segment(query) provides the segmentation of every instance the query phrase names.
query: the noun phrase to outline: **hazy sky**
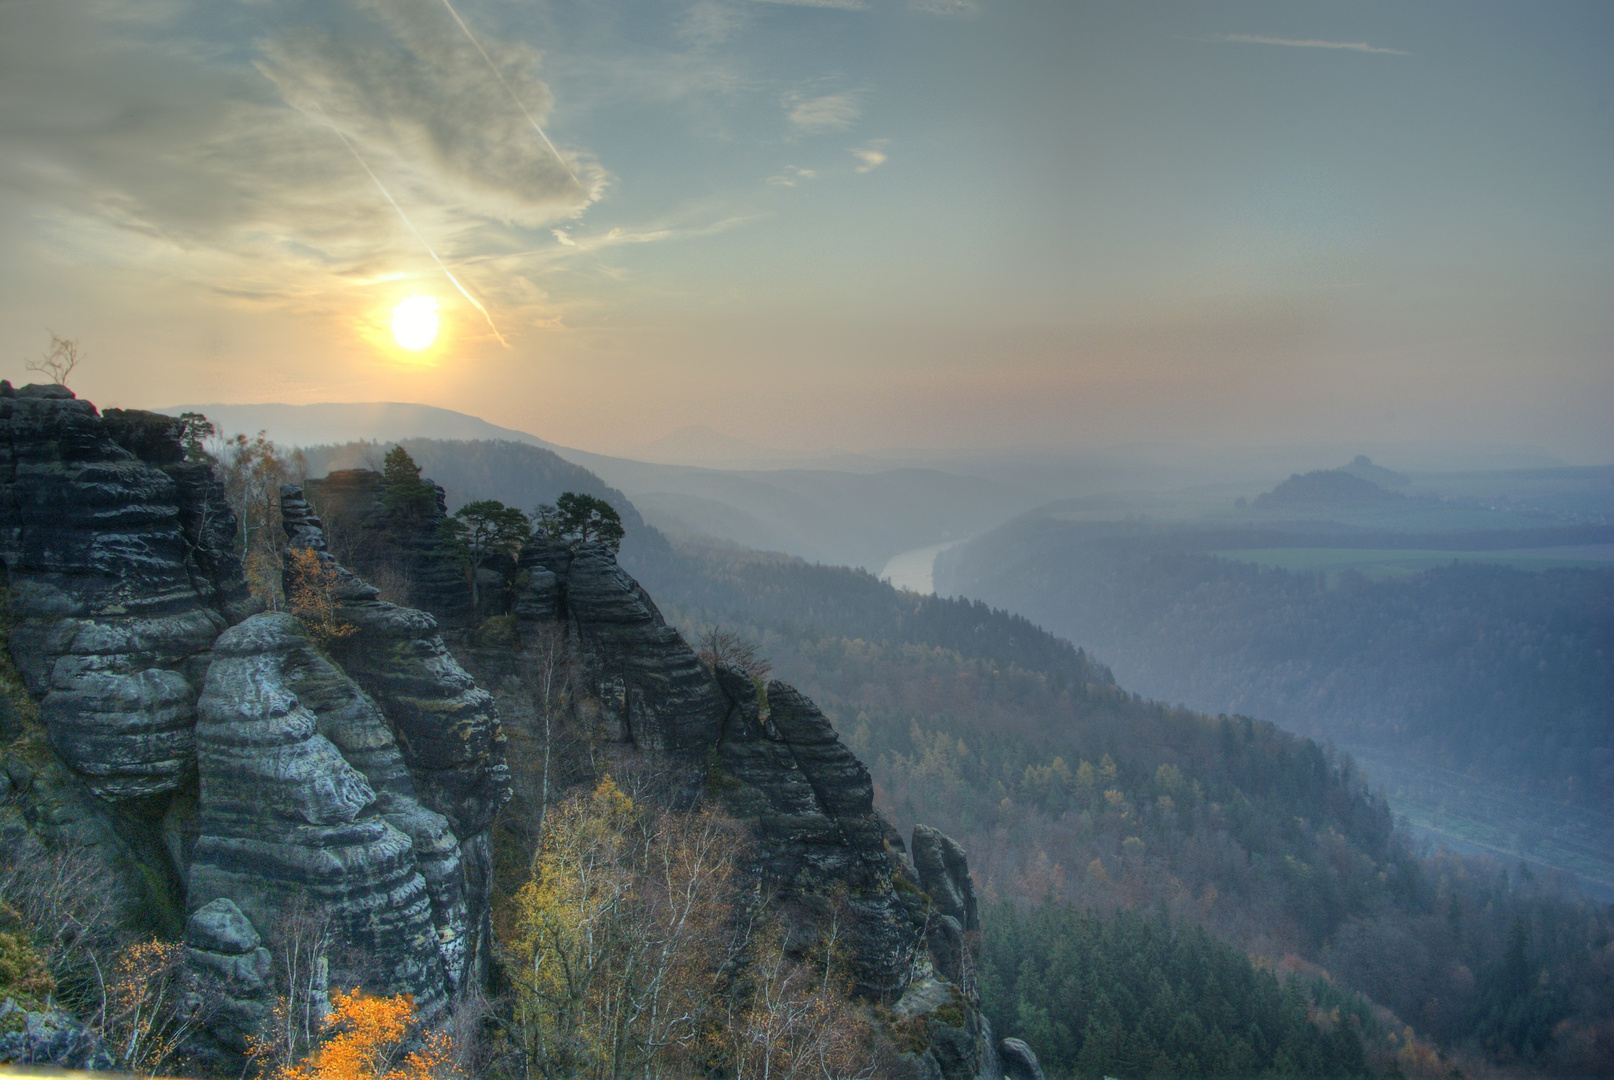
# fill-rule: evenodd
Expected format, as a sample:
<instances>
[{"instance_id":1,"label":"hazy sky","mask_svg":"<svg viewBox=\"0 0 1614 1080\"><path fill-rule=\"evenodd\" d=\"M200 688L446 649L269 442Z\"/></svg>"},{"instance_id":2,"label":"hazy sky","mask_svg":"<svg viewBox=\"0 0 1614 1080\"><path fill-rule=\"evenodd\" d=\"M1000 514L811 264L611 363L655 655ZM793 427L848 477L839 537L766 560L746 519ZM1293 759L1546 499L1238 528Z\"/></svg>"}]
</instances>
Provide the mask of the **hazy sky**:
<instances>
[{"instance_id":1,"label":"hazy sky","mask_svg":"<svg viewBox=\"0 0 1614 1080\"><path fill-rule=\"evenodd\" d=\"M1075 0L678 0L0 0L0 375L19 381L54 331L79 340L87 359L72 384L103 407L202 401L418 401L458 409L574 446L619 451L693 423L778 448L1081 446L1161 438L1191 442L1485 440L1536 444L1577 462L1614 459L1614 3L1090 2ZM392 341L391 309L407 295L435 296L444 320L436 344L417 355Z\"/></svg>"}]
</instances>

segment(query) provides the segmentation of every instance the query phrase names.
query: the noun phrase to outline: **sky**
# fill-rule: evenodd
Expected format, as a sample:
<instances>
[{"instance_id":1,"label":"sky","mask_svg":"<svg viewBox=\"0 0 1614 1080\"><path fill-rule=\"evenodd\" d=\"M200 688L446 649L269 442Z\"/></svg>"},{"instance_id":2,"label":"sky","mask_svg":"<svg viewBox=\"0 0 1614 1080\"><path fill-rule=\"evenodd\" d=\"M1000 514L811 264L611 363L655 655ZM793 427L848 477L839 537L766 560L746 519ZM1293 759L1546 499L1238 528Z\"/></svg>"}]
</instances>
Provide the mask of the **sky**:
<instances>
[{"instance_id":1,"label":"sky","mask_svg":"<svg viewBox=\"0 0 1614 1080\"><path fill-rule=\"evenodd\" d=\"M803 450L1082 448L1150 441L1203 445L1441 441L1534 445L1574 463L1614 461L1614 4L1588 3L875 0L0 0L0 375L22 383L54 333L76 341L84 358L70 385L104 408L203 402L407 401L444 406L579 448L618 453L693 425L769 447ZM394 340L394 307L418 295L434 299L442 323L432 346L413 352Z\"/></svg>"}]
</instances>

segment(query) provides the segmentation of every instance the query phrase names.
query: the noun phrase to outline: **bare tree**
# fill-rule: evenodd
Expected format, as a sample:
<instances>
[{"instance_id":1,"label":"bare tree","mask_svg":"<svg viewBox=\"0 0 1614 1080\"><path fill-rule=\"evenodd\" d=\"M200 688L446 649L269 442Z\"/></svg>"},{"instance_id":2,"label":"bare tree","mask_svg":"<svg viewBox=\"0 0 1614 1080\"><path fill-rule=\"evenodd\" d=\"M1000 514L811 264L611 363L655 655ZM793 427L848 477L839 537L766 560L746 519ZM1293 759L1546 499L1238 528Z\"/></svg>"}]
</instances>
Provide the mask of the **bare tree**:
<instances>
[{"instance_id":1,"label":"bare tree","mask_svg":"<svg viewBox=\"0 0 1614 1080\"><path fill-rule=\"evenodd\" d=\"M716 812L654 812L634 802L607 776L593 792L563 800L545 822L543 847L533 877L514 897L506 967L514 989L513 1032L526 1055L531 1073L555 1080L599 1080L629 1076L673 1076L696 1070L712 1023L720 1019L722 982L742 941L736 869L748 843L744 827Z\"/></svg>"},{"instance_id":2,"label":"bare tree","mask_svg":"<svg viewBox=\"0 0 1614 1080\"><path fill-rule=\"evenodd\" d=\"M41 359L27 362L26 369L46 376L56 385L65 387L70 374L80 361L81 357L77 340L64 338L50 330L51 346Z\"/></svg>"},{"instance_id":3,"label":"bare tree","mask_svg":"<svg viewBox=\"0 0 1614 1080\"><path fill-rule=\"evenodd\" d=\"M113 874L92 849L74 847L47 850L38 844L11 844L0 851L0 899L17 911L42 949L62 994L84 1010L105 1013L111 967L118 950L119 913Z\"/></svg>"},{"instance_id":4,"label":"bare tree","mask_svg":"<svg viewBox=\"0 0 1614 1080\"><path fill-rule=\"evenodd\" d=\"M277 1000L265 1028L250 1041L249 1058L258 1063L266 1075L301 1060L317 1042L330 1006L328 994L330 955L336 941L335 928L328 911L301 897L285 909L273 928L278 966L276 973Z\"/></svg>"},{"instance_id":5,"label":"bare tree","mask_svg":"<svg viewBox=\"0 0 1614 1080\"><path fill-rule=\"evenodd\" d=\"M697 655L701 662L714 672L718 664L738 671L754 681L765 680L772 670L769 662L760 656L755 645L738 633L714 624L703 631L698 642Z\"/></svg>"},{"instance_id":6,"label":"bare tree","mask_svg":"<svg viewBox=\"0 0 1614 1080\"><path fill-rule=\"evenodd\" d=\"M570 652L564 631L554 624L545 624L523 651L528 665L527 681L533 701L536 725L541 729L541 753L542 759L535 828L540 835L550 797L556 727L571 691L572 668Z\"/></svg>"}]
</instances>

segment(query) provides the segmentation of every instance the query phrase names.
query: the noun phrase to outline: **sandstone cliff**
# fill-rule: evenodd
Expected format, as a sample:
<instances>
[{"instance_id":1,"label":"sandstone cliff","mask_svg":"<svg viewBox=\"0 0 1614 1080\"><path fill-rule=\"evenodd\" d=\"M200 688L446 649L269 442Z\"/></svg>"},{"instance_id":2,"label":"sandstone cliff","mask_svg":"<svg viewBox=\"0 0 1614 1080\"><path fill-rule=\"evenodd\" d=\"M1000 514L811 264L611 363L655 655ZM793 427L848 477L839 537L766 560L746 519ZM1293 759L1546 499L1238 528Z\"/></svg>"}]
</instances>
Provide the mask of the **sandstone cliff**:
<instances>
[{"instance_id":1,"label":"sandstone cliff","mask_svg":"<svg viewBox=\"0 0 1614 1080\"><path fill-rule=\"evenodd\" d=\"M718 802L751 827L759 855L748 873L805 948L833 924L843 936L858 994L879 1005L920 1075L956 1080L1003 1075L997 1047L975 1004L965 943L977 916L964 853L939 833L915 831L913 855L874 806L871 777L813 703L780 681L761 686L722 666L709 671L605 547L531 544L505 573L498 626L473 625L462 577L431 550L443 504L412 517L386 510L377 474L352 471L311 486L333 520L329 527L295 486L281 492L287 547L312 551L334 577L337 615L355 631L317 647L298 618L264 610L247 592L234 546L235 521L206 462L187 460L174 419L95 408L57 387L0 387L0 561L4 567L4 645L18 684L0 687L0 732L7 740L0 777L0 841L15 860L79 851L105 872L124 928L185 942L189 963L212 997L208 1044L221 1065L261 1028L311 920L334 941L307 979L409 994L430 1018L494 975L491 908L500 815L514 787L542 800L579 778L557 761L552 786L538 789L531 758L512 778L505 734L537 740L535 698L543 672L565 667L564 723L600 765L660 777L660 796L679 803ZM353 572L393 575L391 593L418 606L392 604Z\"/></svg>"},{"instance_id":2,"label":"sandstone cliff","mask_svg":"<svg viewBox=\"0 0 1614 1080\"><path fill-rule=\"evenodd\" d=\"M832 920L845 938L858 993L887 1007L920 1075L956 1079L1003 1075L996 1044L976 1004L966 955L966 935L978 928L974 892L961 848L932 829L915 832L916 868L897 832L874 807L872 778L817 707L792 687L776 680L763 687L721 665L710 671L605 546L537 541L523 551L502 601L511 624L495 635L468 623L461 596L442 615L462 660L484 685L496 688L512 739L538 744L537 684L563 670L569 689L563 704L571 734L608 751L614 768L651 769L671 778L666 798L716 801L751 826L761 856L756 877L803 944L818 940ZM379 475L340 477L341 498L322 501L355 551L380 551L380 546L352 542L356 532L387 527ZM300 493L288 490L287 521L304 515ZM305 525L301 542L319 546L323 539Z\"/></svg>"},{"instance_id":3,"label":"sandstone cliff","mask_svg":"<svg viewBox=\"0 0 1614 1080\"><path fill-rule=\"evenodd\" d=\"M238 1050L265 1015L288 912L311 912L334 938L320 979L413 995L426 1016L440 1015L461 989L486 980L490 958L489 826L510 792L499 720L491 699L449 655L429 614L376 601L374 589L348 577L345 598L365 631L345 657L352 672L314 648L296 618L266 612L249 596L234 548L235 520L206 461L187 461L175 420L153 414L97 410L61 388L0 384L0 550L6 601L5 646L22 685L8 688L0 835L12 859L81 851L105 872L127 931L187 940L192 960L222 1002L212 1032L223 1051Z\"/></svg>"}]
</instances>

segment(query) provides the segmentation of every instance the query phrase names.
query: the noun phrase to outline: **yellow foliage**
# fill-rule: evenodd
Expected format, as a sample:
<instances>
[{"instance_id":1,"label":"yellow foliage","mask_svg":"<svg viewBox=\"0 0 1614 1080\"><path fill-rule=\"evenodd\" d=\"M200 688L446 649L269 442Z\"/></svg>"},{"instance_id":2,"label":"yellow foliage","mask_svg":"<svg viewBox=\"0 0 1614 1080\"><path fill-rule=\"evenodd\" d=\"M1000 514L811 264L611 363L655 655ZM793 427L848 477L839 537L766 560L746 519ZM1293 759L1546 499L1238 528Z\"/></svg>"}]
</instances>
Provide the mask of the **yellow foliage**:
<instances>
[{"instance_id":1,"label":"yellow foliage","mask_svg":"<svg viewBox=\"0 0 1614 1080\"><path fill-rule=\"evenodd\" d=\"M368 996L356 988L350 992L336 991L332 996L332 1008L323 1025L326 1036L319 1047L298 1064L277 1070L273 1080L435 1080L448 1074L453 1054L452 1040L444 1032L427 1032L419 1047L396 1062L415 1022L415 1010L411 995L387 997Z\"/></svg>"},{"instance_id":2,"label":"yellow foliage","mask_svg":"<svg viewBox=\"0 0 1614 1080\"><path fill-rule=\"evenodd\" d=\"M712 813L658 815L642 811L608 776L589 794L566 800L548 813L533 878L518 890L512 905L508 971L516 991L515 1026L535 1071L550 1077L586 1078L665 1073L667 1062L693 1052L715 1000L719 973L732 948L732 857L740 843L735 825Z\"/></svg>"},{"instance_id":3,"label":"yellow foliage","mask_svg":"<svg viewBox=\"0 0 1614 1080\"><path fill-rule=\"evenodd\" d=\"M44 959L35 947L26 932L0 933L0 997L23 997L29 999L42 999L49 996L55 989L55 984Z\"/></svg>"},{"instance_id":4,"label":"yellow foliage","mask_svg":"<svg viewBox=\"0 0 1614 1080\"><path fill-rule=\"evenodd\" d=\"M120 951L113 963L106 990L106 1007L102 1021L102 1031L124 1067L143 1074L159 1074L180 1055L184 1042L201 1017L201 1011L185 1007L183 973L184 945L152 939L131 944Z\"/></svg>"},{"instance_id":5,"label":"yellow foliage","mask_svg":"<svg viewBox=\"0 0 1614 1080\"><path fill-rule=\"evenodd\" d=\"M287 554L287 609L301 621L310 636L321 649L326 648L333 642L356 632L357 627L338 616L335 592L341 578L335 566L326 562L312 548L291 549Z\"/></svg>"}]
</instances>

